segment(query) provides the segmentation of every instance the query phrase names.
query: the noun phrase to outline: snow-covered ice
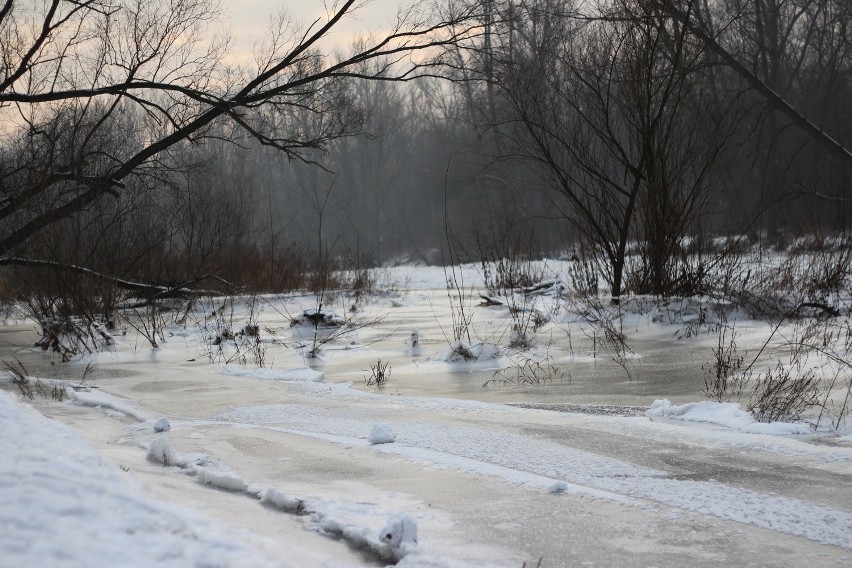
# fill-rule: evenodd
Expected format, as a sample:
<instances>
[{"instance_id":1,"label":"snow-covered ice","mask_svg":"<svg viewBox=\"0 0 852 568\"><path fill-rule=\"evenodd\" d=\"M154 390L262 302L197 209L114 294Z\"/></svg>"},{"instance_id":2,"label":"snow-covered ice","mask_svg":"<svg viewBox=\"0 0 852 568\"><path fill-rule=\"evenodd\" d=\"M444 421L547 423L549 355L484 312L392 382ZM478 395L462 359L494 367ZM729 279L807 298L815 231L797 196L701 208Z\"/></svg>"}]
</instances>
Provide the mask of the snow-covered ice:
<instances>
[{"instance_id":1,"label":"snow-covered ice","mask_svg":"<svg viewBox=\"0 0 852 568\"><path fill-rule=\"evenodd\" d=\"M84 566L358 566L397 562L404 567L516 567L543 559L542 566L843 565L852 550L852 448L847 431L813 432L807 423L760 424L739 404L702 401L701 353L716 342L711 335L677 340L679 328L692 317L673 304L655 310L625 309L625 333L632 334L638 377L625 378L622 369L599 352L598 339L578 314L551 312L552 297L535 297L536 309L553 316L529 351L509 349L513 319L506 306L475 308L470 342L453 342L443 270L406 268L417 289L391 310L385 302L361 308L368 316L390 314L387 321L360 329L358 338L331 339L320 358L308 358L294 346L270 342L265 367L199 360L198 332L176 327L158 350L145 349L133 335L116 337L114 349L65 366L38 365L41 354L24 353L28 367L70 382L84 362L95 361L101 377L90 391L69 389L67 402L32 401L50 420L6 392L0 392L0 524L0 564ZM482 388L496 371L526 360L552 364L574 377L520 388ZM394 373L382 390L366 387L362 370L379 360L392 362ZM748 320L737 323L744 346L762 344L767 326ZM288 332L290 320L270 312L260 326ZM267 299L295 303L288 313L303 313L311 298ZM3 347L17 356L21 347Z\"/></svg>"},{"instance_id":2,"label":"snow-covered ice","mask_svg":"<svg viewBox=\"0 0 852 568\"><path fill-rule=\"evenodd\" d=\"M285 566L288 562L259 555L245 537L231 528L192 512L158 501L129 483L129 476L115 464L107 461L80 435L19 402L10 394L0 391L0 452L2 463L0 470L0 563L4 566L85 566L89 567L130 566L146 567L155 566Z\"/></svg>"}]
</instances>

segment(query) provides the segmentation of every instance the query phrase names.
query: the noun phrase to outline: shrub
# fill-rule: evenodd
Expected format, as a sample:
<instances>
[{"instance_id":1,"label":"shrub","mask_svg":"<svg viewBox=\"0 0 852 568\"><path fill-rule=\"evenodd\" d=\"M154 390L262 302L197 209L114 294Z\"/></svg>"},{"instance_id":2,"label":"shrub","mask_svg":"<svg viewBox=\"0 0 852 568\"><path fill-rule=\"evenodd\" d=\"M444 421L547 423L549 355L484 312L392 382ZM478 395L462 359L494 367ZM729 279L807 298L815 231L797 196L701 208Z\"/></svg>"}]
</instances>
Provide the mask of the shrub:
<instances>
[{"instance_id":1,"label":"shrub","mask_svg":"<svg viewBox=\"0 0 852 568\"><path fill-rule=\"evenodd\" d=\"M744 356L737 352L736 333L733 327L729 329L727 325L720 325L719 329L717 346L713 348L714 361L701 366L705 374L704 382L706 395L720 403L732 396L741 396L745 383L745 377L743 373Z\"/></svg>"},{"instance_id":2,"label":"shrub","mask_svg":"<svg viewBox=\"0 0 852 568\"><path fill-rule=\"evenodd\" d=\"M366 386L374 386L383 387L389 379L391 370L390 363L388 362L383 363L380 358L375 365L370 365L370 371L371 375L366 378Z\"/></svg>"},{"instance_id":3,"label":"shrub","mask_svg":"<svg viewBox=\"0 0 852 568\"><path fill-rule=\"evenodd\" d=\"M792 367L779 362L774 369L770 369L755 385L750 399L747 408L759 422L768 422L797 420L801 418L802 413L820 404L820 394L819 381L812 369L799 374L794 374Z\"/></svg>"}]
</instances>

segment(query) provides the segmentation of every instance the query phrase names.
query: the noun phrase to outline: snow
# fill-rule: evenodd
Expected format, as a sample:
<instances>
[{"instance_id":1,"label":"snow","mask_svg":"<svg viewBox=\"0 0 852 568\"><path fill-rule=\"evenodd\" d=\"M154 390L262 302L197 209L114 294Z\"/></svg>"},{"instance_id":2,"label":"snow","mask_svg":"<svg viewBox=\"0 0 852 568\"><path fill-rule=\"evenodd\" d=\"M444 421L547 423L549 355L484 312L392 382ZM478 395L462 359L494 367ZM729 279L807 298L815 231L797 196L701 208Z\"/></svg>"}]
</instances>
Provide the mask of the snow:
<instances>
[{"instance_id":1,"label":"snow","mask_svg":"<svg viewBox=\"0 0 852 568\"><path fill-rule=\"evenodd\" d=\"M417 547L418 539L418 526L416 520L404 513L398 513L391 517L379 533L379 540L394 549L407 552L413 551Z\"/></svg>"},{"instance_id":2,"label":"snow","mask_svg":"<svg viewBox=\"0 0 852 568\"><path fill-rule=\"evenodd\" d=\"M0 536L1 564L5 566L107 566L148 567L153 565L174 567L193 566L280 566L284 563L259 556L242 536L198 514L160 502L131 486L127 475L114 464L104 460L90 444L78 434L19 402L10 394L0 391L0 455L3 461L0 470Z\"/></svg>"},{"instance_id":3,"label":"snow","mask_svg":"<svg viewBox=\"0 0 852 568\"><path fill-rule=\"evenodd\" d=\"M258 492L258 497L263 504L289 512L298 512L302 510L304 505L301 500L289 497L279 490L274 488L267 488Z\"/></svg>"},{"instance_id":4,"label":"snow","mask_svg":"<svg viewBox=\"0 0 852 568\"><path fill-rule=\"evenodd\" d=\"M848 431L813 430L808 423L760 423L738 403L704 401L700 371L717 339L699 326L697 336L680 333L712 299L670 300L626 299L623 326L635 353L636 376L629 381L604 353L584 317L550 297L510 300L552 316L528 352L508 349L514 320L507 307L473 308L469 341L454 341L443 269L402 267L426 287L361 308L367 318L386 316L388 320L359 329L359 339L330 337L320 358L309 358L289 341L289 313L302 313L315 299L266 296L265 302L291 303L283 310L256 314L261 330L276 329L284 340L262 336L268 349L265 365L212 364L203 356L202 333L176 325L160 350L149 350L134 334L116 337L113 350L55 368L28 352L27 367L72 385L81 365L95 360L100 374L95 389L69 390L66 403L38 399L32 402L50 421L11 394L0 393L0 565L120 566L359 566L395 563L403 567L516 567L544 558L542 566L836 565L846 563L852 549L852 440ZM573 377L520 388L482 388L496 371L528 360L551 364ZM766 323L739 318L736 329L744 350L762 346L768 332ZM379 360L392 362L393 376L381 390L365 386L364 370ZM466 273L465 286L477 285L477 275ZM462 301L477 296L462 289Z\"/></svg>"},{"instance_id":5,"label":"snow","mask_svg":"<svg viewBox=\"0 0 852 568\"><path fill-rule=\"evenodd\" d=\"M388 424L375 424L368 438L369 444L385 444L394 442L396 439L396 435Z\"/></svg>"},{"instance_id":6,"label":"snow","mask_svg":"<svg viewBox=\"0 0 852 568\"><path fill-rule=\"evenodd\" d=\"M710 401L704 401L679 405L674 405L668 400L656 400L646 414L652 419L661 418L711 424L747 433L781 435L807 434L811 433L810 425L799 423L786 423L782 422L760 423L750 413L743 410L739 403L721 403Z\"/></svg>"}]
</instances>

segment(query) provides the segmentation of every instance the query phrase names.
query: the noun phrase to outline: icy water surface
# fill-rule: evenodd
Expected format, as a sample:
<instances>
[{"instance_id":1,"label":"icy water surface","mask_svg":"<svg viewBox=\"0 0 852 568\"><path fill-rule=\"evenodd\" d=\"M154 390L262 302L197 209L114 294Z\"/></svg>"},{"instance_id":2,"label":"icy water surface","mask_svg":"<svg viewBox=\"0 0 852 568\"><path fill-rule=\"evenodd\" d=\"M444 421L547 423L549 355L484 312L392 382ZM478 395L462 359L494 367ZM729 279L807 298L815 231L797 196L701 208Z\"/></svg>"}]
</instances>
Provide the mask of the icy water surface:
<instances>
[{"instance_id":1,"label":"icy water surface","mask_svg":"<svg viewBox=\"0 0 852 568\"><path fill-rule=\"evenodd\" d=\"M643 413L656 398L680 403L703 400L703 370L716 338L708 335L679 340L677 326L662 326L637 317L625 329L633 355L628 361L631 377L604 353L589 356L596 343L595 333L559 314L538 334L538 343L528 355L505 351L500 358L463 363L444 362L452 319L445 292L410 292L394 303L381 297L363 309L363 329L322 346L316 358L306 357L313 345L296 346L287 317L313 306L306 297L261 310L260 325L269 341L260 370L248 352L245 363L216 354L212 365L193 325L173 329L160 350L152 350L133 332L119 339L118 352L97 355L94 382L104 394L116 397L112 408L38 402L42 410L86 434L105 455L123 465L155 494L203 510L238 527L296 544L304 540L326 556L302 560L308 565L376 565L376 558L318 534L313 516L284 516L277 527L271 512L245 496L205 487L183 472L146 461L144 447L153 440L152 421L164 415L173 424L168 436L178 453L207 455L210 465L253 485L275 488L304 500L318 516L374 535L393 512L404 511L419 520L419 557L406 557L404 566L519 566L543 558L542 566L844 565L852 550L852 449L809 442L808 436L788 437L745 434L718 426L649 420ZM20 350L36 336L19 325L0 333L4 358L16 354L37 376L73 378L82 374L83 364L52 364L49 356ZM528 356L571 376L524 387L482 386L500 370L516 366ZM506 345L511 322L506 309L473 307L472 338ZM390 363L391 374L385 387L367 387L365 379L379 359ZM377 423L387 424L396 435L395 443L372 445L366 440ZM757 326L743 325L743 349L757 348L763 339ZM406 344L413 329L420 333L419 351ZM324 373L324 381L314 384L310 369Z\"/></svg>"}]
</instances>

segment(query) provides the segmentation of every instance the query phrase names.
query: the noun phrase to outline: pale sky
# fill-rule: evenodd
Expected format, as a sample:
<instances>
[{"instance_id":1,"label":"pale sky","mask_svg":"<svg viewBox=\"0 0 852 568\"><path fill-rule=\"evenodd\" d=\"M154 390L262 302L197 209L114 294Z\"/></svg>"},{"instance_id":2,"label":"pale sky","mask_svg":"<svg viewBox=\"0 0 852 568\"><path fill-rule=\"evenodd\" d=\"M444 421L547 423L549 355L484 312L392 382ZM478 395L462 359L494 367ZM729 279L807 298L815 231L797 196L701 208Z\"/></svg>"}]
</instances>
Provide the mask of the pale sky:
<instances>
[{"instance_id":1,"label":"pale sky","mask_svg":"<svg viewBox=\"0 0 852 568\"><path fill-rule=\"evenodd\" d=\"M328 12L326 6L332 7L334 0L223 0L222 6L229 15L237 49L248 52L253 42L263 39L271 15L283 8L293 16L295 20L306 26L319 18L320 25L326 21ZM332 37L336 48L347 48L355 36L368 34L388 27L388 23L394 21L402 0L366 0L361 7L338 24Z\"/></svg>"}]
</instances>

